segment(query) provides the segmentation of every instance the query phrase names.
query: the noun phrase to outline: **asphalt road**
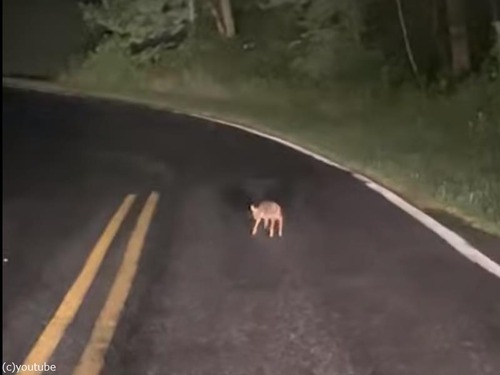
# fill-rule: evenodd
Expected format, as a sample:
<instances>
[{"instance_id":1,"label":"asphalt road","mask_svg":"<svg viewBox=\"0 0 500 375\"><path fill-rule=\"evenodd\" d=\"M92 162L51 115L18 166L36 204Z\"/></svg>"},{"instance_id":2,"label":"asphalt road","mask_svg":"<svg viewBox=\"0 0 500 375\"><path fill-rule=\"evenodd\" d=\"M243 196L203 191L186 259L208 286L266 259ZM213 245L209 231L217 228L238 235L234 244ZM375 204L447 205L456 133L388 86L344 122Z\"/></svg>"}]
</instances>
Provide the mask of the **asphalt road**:
<instances>
[{"instance_id":1,"label":"asphalt road","mask_svg":"<svg viewBox=\"0 0 500 375\"><path fill-rule=\"evenodd\" d=\"M345 172L329 167L273 142L234 129L191 118L121 104L22 92L3 88L3 362L24 364L28 354L57 368L57 374L266 375L463 375L500 374L500 280L465 258L428 229ZM248 204L263 199L274 199L283 205L285 216L283 238L252 237ZM104 232L128 193L137 196L112 235ZM97 266L88 256L97 248L107 250L94 276L78 277L83 267ZM84 287L73 287L78 280L89 283L88 293L75 297ZM149 206L151 221L142 211ZM156 192L158 201L147 198ZM108 238L109 247L98 241Z\"/></svg>"}]
</instances>

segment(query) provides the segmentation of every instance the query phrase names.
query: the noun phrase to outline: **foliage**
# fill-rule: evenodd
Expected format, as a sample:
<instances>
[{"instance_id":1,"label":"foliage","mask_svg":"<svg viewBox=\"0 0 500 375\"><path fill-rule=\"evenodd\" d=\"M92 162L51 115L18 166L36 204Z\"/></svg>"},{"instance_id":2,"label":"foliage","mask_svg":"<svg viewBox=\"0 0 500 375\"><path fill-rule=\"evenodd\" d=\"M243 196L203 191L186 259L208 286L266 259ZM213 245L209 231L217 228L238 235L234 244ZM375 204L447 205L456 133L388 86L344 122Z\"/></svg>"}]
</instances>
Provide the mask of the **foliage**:
<instances>
[{"instance_id":1,"label":"foliage","mask_svg":"<svg viewBox=\"0 0 500 375\"><path fill-rule=\"evenodd\" d=\"M237 43L248 45L245 41L258 39L263 24L267 18L278 22L279 27L267 28L263 36L253 52L240 55L239 60L254 59L260 53L260 64L270 66L286 74L286 79L298 82L308 81L323 85L330 80L376 80L382 78L388 83L401 83L412 79L407 53L403 40L395 1L382 0L232 0L238 32ZM217 39L208 4L220 4L220 0L201 1L187 0L102 0L102 3L82 5L84 19L91 28L101 30L108 38L114 38L121 48L137 60L145 62L156 61L169 50L194 45L187 36L189 29L201 35L204 43L214 46L207 38ZM451 66L447 43L447 19L440 0L401 1L403 15L408 26L409 42L419 71L428 82L435 82L449 79ZM479 0L474 8L469 4L471 39L474 47L472 51L476 70L480 69L494 42L491 36L493 29L480 26L491 23L487 0ZM190 19L190 5L196 6L197 19ZM282 28L294 31L282 38ZM257 76L264 69L254 64ZM257 12L260 16L254 19L252 25L248 22ZM226 48L219 43L221 57Z\"/></svg>"},{"instance_id":2,"label":"foliage","mask_svg":"<svg viewBox=\"0 0 500 375\"><path fill-rule=\"evenodd\" d=\"M379 0L232 0L237 37L230 40L220 37L205 2L197 4L197 18L190 33L173 48L166 48L164 44L138 52L136 56L149 61L153 50L157 60L139 67L128 62L132 41L146 40L150 34L135 32L139 39L134 39L125 31L105 26L109 34L80 70L68 75L69 81L81 86L83 81L110 90L126 90L157 95L172 104L172 97L183 97L190 110L209 110L218 115L261 124L344 163L372 175L412 198L423 196L424 206L430 203L497 228L500 222L500 175L498 170L500 134L500 89L498 57L492 36L483 25L491 21L485 7L470 13L473 71L463 82L452 76L447 33L446 15L438 0L401 1L410 46L425 82L424 91L417 90L408 60L395 1ZM147 0L130 0L127 11ZM158 21L152 29L163 29L162 23ZM141 25L137 19L130 24ZM179 20L187 17L181 12Z\"/></svg>"},{"instance_id":3,"label":"foliage","mask_svg":"<svg viewBox=\"0 0 500 375\"><path fill-rule=\"evenodd\" d=\"M156 56L158 52L172 41L172 37L180 33L185 29L189 14L189 9L185 0L103 0L102 4L82 4L83 17L90 28L100 30L113 37L122 48L134 55L145 54L147 59Z\"/></svg>"}]
</instances>

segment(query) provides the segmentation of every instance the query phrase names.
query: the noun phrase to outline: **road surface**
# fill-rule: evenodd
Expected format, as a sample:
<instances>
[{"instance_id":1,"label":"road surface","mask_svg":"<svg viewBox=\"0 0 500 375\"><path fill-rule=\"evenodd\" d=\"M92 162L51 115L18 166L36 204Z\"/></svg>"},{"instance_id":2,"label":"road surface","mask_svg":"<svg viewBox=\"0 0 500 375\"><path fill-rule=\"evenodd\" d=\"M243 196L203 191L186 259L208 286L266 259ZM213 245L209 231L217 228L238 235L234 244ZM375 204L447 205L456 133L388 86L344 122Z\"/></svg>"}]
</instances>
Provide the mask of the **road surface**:
<instances>
[{"instance_id":1,"label":"road surface","mask_svg":"<svg viewBox=\"0 0 500 375\"><path fill-rule=\"evenodd\" d=\"M44 363L55 366L57 374L274 375L467 375L500 374L500 279L465 258L434 233L344 171L329 167L283 146L239 130L180 115L116 103L32 93L3 88L3 358L4 364L31 365ZM283 238L250 237L249 203L270 198L282 204L285 214Z\"/></svg>"}]
</instances>

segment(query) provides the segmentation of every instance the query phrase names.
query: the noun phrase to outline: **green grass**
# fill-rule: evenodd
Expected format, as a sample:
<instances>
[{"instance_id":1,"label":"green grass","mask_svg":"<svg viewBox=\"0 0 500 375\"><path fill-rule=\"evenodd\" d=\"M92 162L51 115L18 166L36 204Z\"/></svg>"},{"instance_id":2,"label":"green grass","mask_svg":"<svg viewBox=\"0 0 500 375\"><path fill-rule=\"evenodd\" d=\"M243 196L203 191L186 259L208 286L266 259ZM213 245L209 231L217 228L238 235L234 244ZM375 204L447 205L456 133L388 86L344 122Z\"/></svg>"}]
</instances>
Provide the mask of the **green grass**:
<instances>
[{"instance_id":1,"label":"green grass","mask_svg":"<svg viewBox=\"0 0 500 375\"><path fill-rule=\"evenodd\" d=\"M354 83L356 74L344 75L326 88L287 83L281 76L280 63L288 58L285 51L280 60L270 55L277 47L272 43L264 54L243 53L234 46L217 45L194 51L188 48L174 54L167 53L162 64L154 68L140 69L111 46L104 46L80 65L68 66L69 57L80 51L85 43L85 30L75 3L62 0L34 0L29 3L16 0L5 0L3 4L4 16L3 75L20 74L34 76L57 77L60 85L86 92L103 93L189 112L201 112L256 128L292 141L367 175L394 190L422 208L446 211L466 220L474 226L500 235L500 84L473 79L452 96L428 96L409 88L392 91L364 81L365 77Z\"/></svg>"},{"instance_id":2,"label":"green grass","mask_svg":"<svg viewBox=\"0 0 500 375\"><path fill-rule=\"evenodd\" d=\"M368 175L397 191L424 208L444 210L459 215L479 227L500 234L500 157L499 153L500 137L498 124L494 124L492 119L478 120L475 108L459 97L449 99L444 103L436 103L421 97L395 98L392 102L344 100L330 102L326 98L321 104L330 106L325 114L314 108L317 102L293 101L287 105L272 105L272 101L265 101L266 95L265 91L255 94L263 103L253 103L233 97L229 100L212 99L188 95L182 97L182 107L191 110L202 110L224 118L263 128L311 149L353 169ZM500 118L497 112L495 118Z\"/></svg>"},{"instance_id":3,"label":"green grass","mask_svg":"<svg viewBox=\"0 0 500 375\"><path fill-rule=\"evenodd\" d=\"M368 176L389 187L424 209L441 210L463 218L473 226L500 235L500 84L473 79L452 96L428 96L411 89L393 91L364 89L354 87L334 88L327 90L293 87L261 79L250 79L225 83L197 67L165 73L165 69L142 71L114 51L108 50L95 55L80 69L70 72L61 78L61 83L70 87L86 90L120 94L132 98L190 112L201 112L223 119L230 120L277 135L306 147Z\"/></svg>"}]
</instances>

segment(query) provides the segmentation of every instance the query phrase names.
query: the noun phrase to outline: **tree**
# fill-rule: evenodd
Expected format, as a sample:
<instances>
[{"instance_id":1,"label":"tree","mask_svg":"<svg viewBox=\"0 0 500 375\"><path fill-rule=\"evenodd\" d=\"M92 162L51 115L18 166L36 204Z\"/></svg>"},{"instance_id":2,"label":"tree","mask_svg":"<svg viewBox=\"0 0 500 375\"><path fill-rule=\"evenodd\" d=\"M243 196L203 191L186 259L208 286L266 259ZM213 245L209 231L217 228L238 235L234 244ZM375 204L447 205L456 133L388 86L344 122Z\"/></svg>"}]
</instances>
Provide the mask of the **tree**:
<instances>
[{"instance_id":1,"label":"tree","mask_svg":"<svg viewBox=\"0 0 500 375\"><path fill-rule=\"evenodd\" d=\"M234 36L235 34L235 27L232 9L230 0L220 0L220 7L222 11L222 17L224 21L225 29L225 33L226 37L230 38Z\"/></svg>"},{"instance_id":2,"label":"tree","mask_svg":"<svg viewBox=\"0 0 500 375\"><path fill-rule=\"evenodd\" d=\"M471 62L469 48L467 31L464 8L463 0L446 0L448 24L449 31L453 73L457 76L459 76L469 71L471 67Z\"/></svg>"},{"instance_id":3,"label":"tree","mask_svg":"<svg viewBox=\"0 0 500 375\"><path fill-rule=\"evenodd\" d=\"M405 46L409 61L416 79L420 86L420 76L419 72L413 53L410 43L407 30L406 23L404 16L402 7L401 0L396 0L396 4L398 11L398 16L401 27L402 32Z\"/></svg>"},{"instance_id":4,"label":"tree","mask_svg":"<svg viewBox=\"0 0 500 375\"><path fill-rule=\"evenodd\" d=\"M449 71L450 65L450 61L447 32L448 24L446 20L446 6L443 0L431 0L432 12L432 33L434 41L434 47L437 58L437 70L442 71L444 70Z\"/></svg>"},{"instance_id":5,"label":"tree","mask_svg":"<svg viewBox=\"0 0 500 375\"><path fill-rule=\"evenodd\" d=\"M137 54L147 51L152 55L161 48L177 42L176 38L185 31L192 15L193 10L185 0L104 0L99 4L82 4L83 17L87 24L92 28L101 30L112 38L127 51L133 54Z\"/></svg>"},{"instance_id":6,"label":"tree","mask_svg":"<svg viewBox=\"0 0 500 375\"><path fill-rule=\"evenodd\" d=\"M211 0L209 4L211 13L214 18L219 34L225 37L230 38L234 37L236 32L232 8L230 0Z\"/></svg>"},{"instance_id":7,"label":"tree","mask_svg":"<svg viewBox=\"0 0 500 375\"><path fill-rule=\"evenodd\" d=\"M500 66L500 6L496 0L490 0L491 2L492 16L493 14L492 20L492 24L495 33L496 49L498 63Z\"/></svg>"},{"instance_id":8,"label":"tree","mask_svg":"<svg viewBox=\"0 0 500 375\"><path fill-rule=\"evenodd\" d=\"M194 25L196 17L195 0L188 0L189 21L189 22Z\"/></svg>"}]
</instances>

